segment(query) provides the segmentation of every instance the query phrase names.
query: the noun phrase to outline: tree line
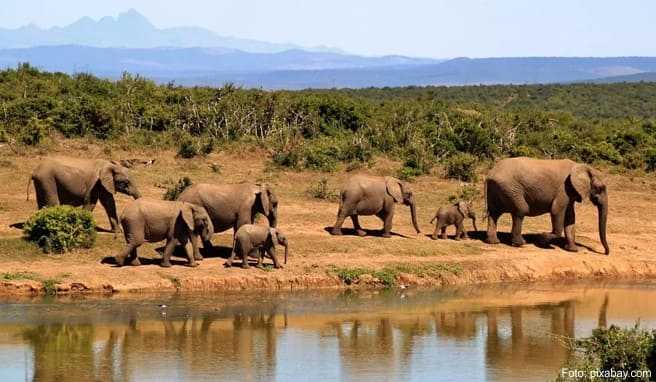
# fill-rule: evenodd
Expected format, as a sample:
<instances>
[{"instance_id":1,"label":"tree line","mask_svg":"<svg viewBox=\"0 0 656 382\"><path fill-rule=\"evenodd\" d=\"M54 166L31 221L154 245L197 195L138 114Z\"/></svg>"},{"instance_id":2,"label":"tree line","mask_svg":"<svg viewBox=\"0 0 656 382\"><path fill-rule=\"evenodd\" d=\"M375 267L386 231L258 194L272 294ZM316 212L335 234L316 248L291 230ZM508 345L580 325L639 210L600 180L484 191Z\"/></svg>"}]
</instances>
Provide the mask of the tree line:
<instances>
[{"instance_id":1,"label":"tree line","mask_svg":"<svg viewBox=\"0 0 656 382\"><path fill-rule=\"evenodd\" d=\"M546 158L567 158L588 163L602 163L628 169L656 170L656 83L438 87L425 87L275 91L239 88L230 84L220 87L183 87L170 83L161 85L143 77L127 74L114 81L83 73L74 75L44 72L23 63L16 68L0 71L0 141L24 145L38 145L55 133L68 137L92 136L103 141L129 137L131 144L175 148L183 158L206 154L228 142L244 142L270 149L272 161L281 166L328 171L366 164L378 153L401 161L400 177L408 178L427 173L437 164L444 165L447 177L471 180L479 163L500 157L525 155Z\"/></svg>"}]
</instances>

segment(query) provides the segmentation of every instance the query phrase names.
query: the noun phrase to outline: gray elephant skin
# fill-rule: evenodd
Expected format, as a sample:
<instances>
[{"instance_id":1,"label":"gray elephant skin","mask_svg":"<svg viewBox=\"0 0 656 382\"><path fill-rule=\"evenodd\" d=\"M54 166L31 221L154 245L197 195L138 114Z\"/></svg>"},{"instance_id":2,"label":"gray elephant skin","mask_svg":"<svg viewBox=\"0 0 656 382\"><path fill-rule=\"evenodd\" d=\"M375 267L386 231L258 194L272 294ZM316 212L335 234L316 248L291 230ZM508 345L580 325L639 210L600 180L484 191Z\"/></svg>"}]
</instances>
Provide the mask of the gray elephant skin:
<instances>
[{"instance_id":1,"label":"gray elephant skin","mask_svg":"<svg viewBox=\"0 0 656 382\"><path fill-rule=\"evenodd\" d=\"M341 199L336 221L331 233L336 236L341 234L341 228L346 217L350 217L357 234L362 237L367 234L361 227L358 220L358 215L375 215L384 222L382 237L390 237L396 204L401 203L410 207L412 223L417 233L421 233L417 221L415 200L411 188L404 182L392 177L380 177L364 175L355 175L348 179L341 192Z\"/></svg>"},{"instance_id":2,"label":"gray elephant skin","mask_svg":"<svg viewBox=\"0 0 656 382\"><path fill-rule=\"evenodd\" d=\"M456 226L455 240L466 239L468 238L467 232L464 227L464 222L465 218L470 218L472 222L475 231L478 231L476 224L476 215L470 203L463 201L457 203L439 208L431 222L436 224L434 232L431 237L434 240L438 239L438 232L440 233L439 238L443 239L447 238L446 230L448 226L452 225Z\"/></svg>"},{"instance_id":3,"label":"gray elephant skin","mask_svg":"<svg viewBox=\"0 0 656 382\"><path fill-rule=\"evenodd\" d=\"M114 194L118 192L128 195L137 200L140 196L138 189L128 170L117 162L104 160L91 160L67 158L49 158L44 160L34 169L30 181L34 183L38 208L42 208L60 205L82 206L86 209L92 211L99 200L106 212L111 225L111 229L116 236L119 228ZM29 183L27 194L29 200Z\"/></svg>"},{"instance_id":4,"label":"gray elephant skin","mask_svg":"<svg viewBox=\"0 0 656 382\"><path fill-rule=\"evenodd\" d=\"M243 224L254 224L257 212L267 217L270 227L276 228L277 222L278 198L268 185L261 185L248 183L238 184L213 184L199 183L191 186L182 192L176 200L192 203L204 207L207 211L212 221L215 233L221 233L233 227L235 233ZM210 240L205 240L203 246L207 249L212 249Z\"/></svg>"},{"instance_id":5,"label":"gray elephant skin","mask_svg":"<svg viewBox=\"0 0 656 382\"><path fill-rule=\"evenodd\" d=\"M575 240L575 201L580 203L589 198L598 210L598 225L599 237L607 256L610 252L606 235L606 230L608 211L608 200L607 187L602 181L600 172L588 165L576 163L570 160L543 160L521 157L505 159L497 163L487 176L485 189L488 217L487 242L493 244L498 243L497 230L497 222L500 215L507 213L512 214L512 243L515 247L525 244L521 233L524 216L538 216L547 213L551 214L552 232L546 236L550 240L563 236L563 230L567 241L565 249L574 252L578 250Z\"/></svg>"},{"instance_id":6,"label":"gray elephant skin","mask_svg":"<svg viewBox=\"0 0 656 382\"><path fill-rule=\"evenodd\" d=\"M202 259L199 252L199 239L208 240L213 231L211 220L203 207L184 202L157 200L142 198L133 202L125 208L121 216L121 221L127 245L124 250L116 256L116 261L119 266L123 266L128 259L131 265L140 265L137 253L137 248L147 241L153 243L166 240L166 244L161 267L171 267L170 258L176 246L183 246L189 260L189 266L193 267L197 266L196 260ZM191 241L193 252L189 253L185 247L188 241Z\"/></svg>"},{"instance_id":7,"label":"gray elephant skin","mask_svg":"<svg viewBox=\"0 0 656 382\"><path fill-rule=\"evenodd\" d=\"M284 263L286 264L289 250L288 241L285 235L277 229L262 225L247 224L240 227L234 236L233 249L230 257L225 264L226 267L231 267L236 256L239 255L242 259L242 267L246 269L249 268L248 259L249 255L258 257L258 267L262 266L264 255L266 252L272 260L276 269L282 268L278 260L276 253L276 244L280 244L285 248Z\"/></svg>"}]
</instances>

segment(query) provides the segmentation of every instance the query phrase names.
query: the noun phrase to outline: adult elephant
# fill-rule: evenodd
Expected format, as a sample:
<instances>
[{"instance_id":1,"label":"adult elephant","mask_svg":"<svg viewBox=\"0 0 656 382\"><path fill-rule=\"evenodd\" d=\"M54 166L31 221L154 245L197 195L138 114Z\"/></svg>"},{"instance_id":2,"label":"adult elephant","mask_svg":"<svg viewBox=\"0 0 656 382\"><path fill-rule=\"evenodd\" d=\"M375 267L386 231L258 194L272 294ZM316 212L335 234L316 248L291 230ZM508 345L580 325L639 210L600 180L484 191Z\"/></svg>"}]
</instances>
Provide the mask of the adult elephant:
<instances>
[{"instance_id":1,"label":"adult elephant","mask_svg":"<svg viewBox=\"0 0 656 382\"><path fill-rule=\"evenodd\" d=\"M263 185L246 183L240 184L208 184L201 183L190 186L179 195L178 200L191 203L205 207L212 221L215 233L223 232L231 228L236 232L243 224L254 224L256 214L260 213L267 217L270 226L275 229L277 221L278 198L268 185ZM203 246L207 249L211 249L212 245L210 241L204 239Z\"/></svg>"},{"instance_id":2,"label":"adult elephant","mask_svg":"<svg viewBox=\"0 0 656 382\"><path fill-rule=\"evenodd\" d=\"M500 160L487 176L485 185L488 216L487 243L498 244L497 229L497 222L500 215L507 213L512 214L512 245L519 246L525 244L521 234L523 218L527 216L535 216L550 213L552 223L552 232L548 235L549 239L561 237L564 231L567 242L565 249L574 252L578 250L575 241L575 202L582 202L588 197L598 209L598 227L600 240L607 256L610 252L606 236L606 229L608 210L608 198L606 186L601 179L598 171L588 165L578 164L570 160L542 160L523 157Z\"/></svg>"},{"instance_id":3,"label":"adult elephant","mask_svg":"<svg viewBox=\"0 0 656 382\"><path fill-rule=\"evenodd\" d=\"M111 225L111 229L115 235L119 232L119 227L114 194L118 192L131 196L135 199L139 198L140 194L136 185L127 168L114 161L65 158L48 158L42 162L34 169L31 178L36 191L38 209L59 205L83 206L87 210L92 211L99 200L106 212ZM29 182L27 196L29 200Z\"/></svg>"},{"instance_id":4,"label":"adult elephant","mask_svg":"<svg viewBox=\"0 0 656 382\"><path fill-rule=\"evenodd\" d=\"M383 237L390 237L396 202L410 207L412 223L417 233L421 233L417 223L415 200L411 189L406 183L392 177L379 177L364 175L355 175L348 179L341 192L341 199L336 221L331 233L335 235L340 235L342 225L346 217L350 217L358 236L363 236L367 233L359 226L358 215L376 215L384 222Z\"/></svg>"}]
</instances>

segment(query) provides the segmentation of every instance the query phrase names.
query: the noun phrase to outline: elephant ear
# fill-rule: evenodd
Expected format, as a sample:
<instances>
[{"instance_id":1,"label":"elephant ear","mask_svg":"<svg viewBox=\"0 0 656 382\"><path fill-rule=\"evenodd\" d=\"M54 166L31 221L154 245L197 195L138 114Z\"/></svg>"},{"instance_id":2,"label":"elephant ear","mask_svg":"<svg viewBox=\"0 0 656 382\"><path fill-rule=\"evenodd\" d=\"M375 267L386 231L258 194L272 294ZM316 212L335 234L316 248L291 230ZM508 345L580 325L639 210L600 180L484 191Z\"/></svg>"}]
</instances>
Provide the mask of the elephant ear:
<instances>
[{"instance_id":1,"label":"elephant ear","mask_svg":"<svg viewBox=\"0 0 656 382\"><path fill-rule=\"evenodd\" d=\"M193 209L191 205L184 203L180 210L180 212L179 217L182 219L192 233L195 229L195 227Z\"/></svg>"},{"instance_id":2,"label":"elephant ear","mask_svg":"<svg viewBox=\"0 0 656 382\"><path fill-rule=\"evenodd\" d=\"M456 204L456 205L459 212L465 217L467 217L469 213L469 207L468 203L464 202L465 201L461 201Z\"/></svg>"},{"instance_id":3,"label":"elephant ear","mask_svg":"<svg viewBox=\"0 0 656 382\"><path fill-rule=\"evenodd\" d=\"M269 192L268 185L265 184L260 186L259 191L255 194L259 194L261 203L265 214L269 215L271 211L271 204L269 196Z\"/></svg>"},{"instance_id":4,"label":"elephant ear","mask_svg":"<svg viewBox=\"0 0 656 382\"><path fill-rule=\"evenodd\" d=\"M391 177L385 177L386 188L388 193L389 193L397 204L403 202L402 183L401 181L395 178Z\"/></svg>"},{"instance_id":5,"label":"elephant ear","mask_svg":"<svg viewBox=\"0 0 656 382\"><path fill-rule=\"evenodd\" d=\"M114 177L115 165L112 164L108 164L100 168L98 175L99 180L104 189L111 194L115 194Z\"/></svg>"},{"instance_id":6,"label":"elephant ear","mask_svg":"<svg viewBox=\"0 0 656 382\"><path fill-rule=\"evenodd\" d=\"M591 173L590 168L586 165L576 164L572 169L569 176L569 179L574 189L580 198L580 202L584 201L589 197L591 189Z\"/></svg>"}]
</instances>

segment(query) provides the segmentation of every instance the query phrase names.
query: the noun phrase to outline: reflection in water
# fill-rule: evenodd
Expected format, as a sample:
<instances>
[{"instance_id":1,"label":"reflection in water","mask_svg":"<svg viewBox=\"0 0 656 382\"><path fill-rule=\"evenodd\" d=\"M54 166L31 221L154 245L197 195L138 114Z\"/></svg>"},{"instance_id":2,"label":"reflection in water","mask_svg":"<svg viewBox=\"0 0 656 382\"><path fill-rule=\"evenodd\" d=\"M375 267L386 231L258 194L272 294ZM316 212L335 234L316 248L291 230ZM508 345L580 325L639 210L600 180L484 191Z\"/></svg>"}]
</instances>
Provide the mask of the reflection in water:
<instances>
[{"instance_id":1,"label":"reflection in water","mask_svg":"<svg viewBox=\"0 0 656 382\"><path fill-rule=\"evenodd\" d=\"M637 305L628 312L626 295L642 294L642 298L654 298L656 289L631 287L611 289L574 287L564 291L510 291L460 295L436 292L394 293L375 296L332 295L319 297L277 296L263 302L254 300L250 305L234 304L218 298L173 298L169 302L171 309L159 309L157 300L142 302L111 300L54 303L4 304L0 316L0 360L10 360L17 347L31 355L27 373L12 375L12 370L0 364L0 375L9 379L30 379L42 381L177 379L238 379L243 380L292 379L301 373L302 379L376 379L393 377L404 379L543 380L552 379L570 354L557 338L587 335L594 326L606 326L614 322L630 324L640 317L647 326L656 316L656 309ZM608 311L615 304L622 310Z\"/></svg>"}]
</instances>

